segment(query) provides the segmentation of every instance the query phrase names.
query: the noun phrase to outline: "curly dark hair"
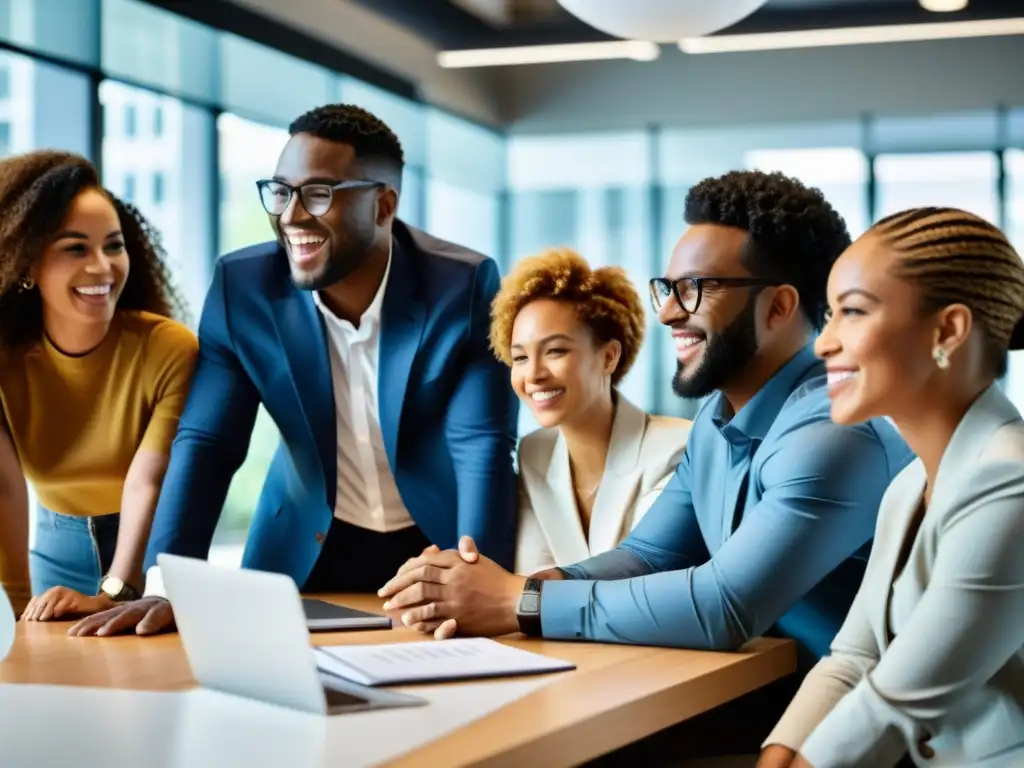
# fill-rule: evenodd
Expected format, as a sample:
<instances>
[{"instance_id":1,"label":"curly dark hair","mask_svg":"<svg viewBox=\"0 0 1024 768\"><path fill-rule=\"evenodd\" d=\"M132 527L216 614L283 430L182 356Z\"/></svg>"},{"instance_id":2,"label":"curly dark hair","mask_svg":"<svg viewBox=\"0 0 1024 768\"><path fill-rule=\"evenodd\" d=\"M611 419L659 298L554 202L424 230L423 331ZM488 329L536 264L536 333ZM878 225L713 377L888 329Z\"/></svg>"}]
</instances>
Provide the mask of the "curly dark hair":
<instances>
[{"instance_id":1,"label":"curly dark hair","mask_svg":"<svg viewBox=\"0 0 1024 768\"><path fill-rule=\"evenodd\" d=\"M685 221L690 224L712 223L740 228L749 234L748 244L743 255L744 264L755 277L779 281L796 288L802 310L814 328L819 331L823 326L827 308L827 280L833 264L851 242L845 221L826 200L820 190L807 187L799 181L777 172L734 171L715 178L705 179L690 189L685 204Z\"/></svg>"},{"instance_id":2,"label":"curly dark hair","mask_svg":"<svg viewBox=\"0 0 1024 768\"><path fill-rule=\"evenodd\" d=\"M119 310L142 310L187 322L188 316L185 304L172 282L159 235L134 206L120 200L102 186L96 169L86 158L67 152L44 150L0 160L0 348L10 349L40 341L43 332L42 301L38 289L25 290L22 283L64 221L72 201L82 192L91 189L103 190L110 198L118 214L130 265L128 277L117 304Z\"/></svg>"},{"instance_id":3,"label":"curly dark hair","mask_svg":"<svg viewBox=\"0 0 1024 768\"><path fill-rule=\"evenodd\" d=\"M380 119L368 111L355 105L345 104L331 104L314 108L295 119L289 126L289 134L293 136L300 133L310 134L319 138L351 145L359 162L373 165L374 170L387 176L384 180L399 190L404 166L404 153L397 135Z\"/></svg>"}]
</instances>

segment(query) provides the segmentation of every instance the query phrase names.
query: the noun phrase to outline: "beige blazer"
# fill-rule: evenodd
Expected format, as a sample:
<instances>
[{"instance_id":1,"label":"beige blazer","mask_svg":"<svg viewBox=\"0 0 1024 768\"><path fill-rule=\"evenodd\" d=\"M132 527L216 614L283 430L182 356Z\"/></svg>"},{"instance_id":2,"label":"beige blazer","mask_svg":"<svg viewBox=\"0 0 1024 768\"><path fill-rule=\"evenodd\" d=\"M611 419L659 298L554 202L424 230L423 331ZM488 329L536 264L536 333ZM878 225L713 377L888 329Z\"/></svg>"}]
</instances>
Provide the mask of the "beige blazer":
<instances>
[{"instance_id":1,"label":"beige blazer","mask_svg":"<svg viewBox=\"0 0 1024 768\"><path fill-rule=\"evenodd\" d=\"M916 766L1003 767L1024 765L1024 420L996 384L969 408L942 457L931 500L903 572L893 581L900 550L924 494L926 476L918 459L893 480L882 501L872 551L863 582L828 656L814 667L768 741L799 749L815 768L855 766L889 768L908 750Z\"/></svg>"},{"instance_id":2,"label":"beige blazer","mask_svg":"<svg viewBox=\"0 0 1024 768\"><path fill-rule=\"evenodd\" d=\"M569 565L614 548L641 519L665 486L681 459L690 429L690 422L682 419L647 414L619 394L613 423L605 473L594 501L588 538L584 534L573 492L568 449L558 428L539 429L522 438L518 449L519 485L519 531L517 548L516 573L527 575L558 565Z\"/></svg>"}]
</instances>

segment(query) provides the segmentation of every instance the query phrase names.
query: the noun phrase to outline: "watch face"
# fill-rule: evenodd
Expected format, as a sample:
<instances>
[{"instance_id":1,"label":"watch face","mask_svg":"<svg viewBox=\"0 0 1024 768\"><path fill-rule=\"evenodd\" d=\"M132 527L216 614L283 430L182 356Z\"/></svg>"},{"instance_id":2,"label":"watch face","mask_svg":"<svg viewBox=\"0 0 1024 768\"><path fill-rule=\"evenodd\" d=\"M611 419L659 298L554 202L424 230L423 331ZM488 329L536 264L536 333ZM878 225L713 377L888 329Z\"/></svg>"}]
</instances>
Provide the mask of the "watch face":
<instances>
[{"instance_id":1,"label":"watch face","mask_svg":"<svg viewBox=\"0 0 1024 768\"><path fill-rule=\"evenodd\" d=\"M540 596L536 594L523 594L519 604L519 611L522 613L530 614L539 612L540 606Z\"/></svg>"},{"instance_id":2,"label":"watch face","mask_svg":"<svg viewBox=\"0 0 1024 768\"><path fill-rule=\"evenodd\" d=\"M124 587L123 581L115 577L109 576L102 580L100 586L100 590L110 597L113 598L120 594Z\"/></svg>"}]
</instances>

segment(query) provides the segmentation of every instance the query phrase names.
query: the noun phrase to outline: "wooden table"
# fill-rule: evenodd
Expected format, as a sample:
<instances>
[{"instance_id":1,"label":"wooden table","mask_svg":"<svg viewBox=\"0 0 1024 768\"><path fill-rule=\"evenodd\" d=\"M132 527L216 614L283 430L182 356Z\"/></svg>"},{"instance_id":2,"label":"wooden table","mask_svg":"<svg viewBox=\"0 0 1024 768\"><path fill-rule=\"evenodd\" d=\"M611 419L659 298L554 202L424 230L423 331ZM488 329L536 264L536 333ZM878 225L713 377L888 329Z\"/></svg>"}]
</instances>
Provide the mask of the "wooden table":
<instances>
[{"instance_id":1,"label":"wooden table","mask_svg":"<svg viewBox=\"0 0 1024 768\"><path fill-rule=\"evenodd\" d=\"M575 672L559 673L549 685L387 764L393 768L428 766L487 766L576 765L612 751L795 672L796 652L793 641L761 638L736 653L716 653L629 646L543 641L515 635L501 639L508 644L571 661L578 666ZM19 623L17 640L9 658L0 665L0 682L39 683L168 691L190 688L194 685L183 649L176 633L154 637L67 638L67 623ZM425 639L411 630L400 628L385 632L316 633L312 638L317 645L399 642ZM382 613L377 597L341 595L332 600L357 608Z\"/></svg>"}]
</instances>

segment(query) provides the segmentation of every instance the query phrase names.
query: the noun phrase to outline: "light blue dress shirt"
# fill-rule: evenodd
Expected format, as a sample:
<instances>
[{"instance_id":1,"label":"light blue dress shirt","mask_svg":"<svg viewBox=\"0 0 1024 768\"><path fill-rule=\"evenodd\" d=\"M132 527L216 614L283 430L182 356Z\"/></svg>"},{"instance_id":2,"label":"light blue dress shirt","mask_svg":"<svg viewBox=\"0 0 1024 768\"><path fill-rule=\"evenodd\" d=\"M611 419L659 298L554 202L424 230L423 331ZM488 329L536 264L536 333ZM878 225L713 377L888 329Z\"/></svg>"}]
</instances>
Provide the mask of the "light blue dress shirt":
<instances>
[{"instance_id":1,"label":"light blue dress shirt","mask_svg":"<svg viewBox=\"0 0 1024 768\"><path fill-rule=\"evenodd\" d=\"M882 496L890 482L914 457L894 427L882 419L847 428L832 423L824 367L809 344L785 365L735 416L722 394L712 395L695 419L681 464L652 509L618 548L563 569L569 580L543 583L541 615L543 637L719 650L734 649L755 637L770 633L797 640L804 670L826 653L860 586Z\"/></svg>"}]
</instances>

